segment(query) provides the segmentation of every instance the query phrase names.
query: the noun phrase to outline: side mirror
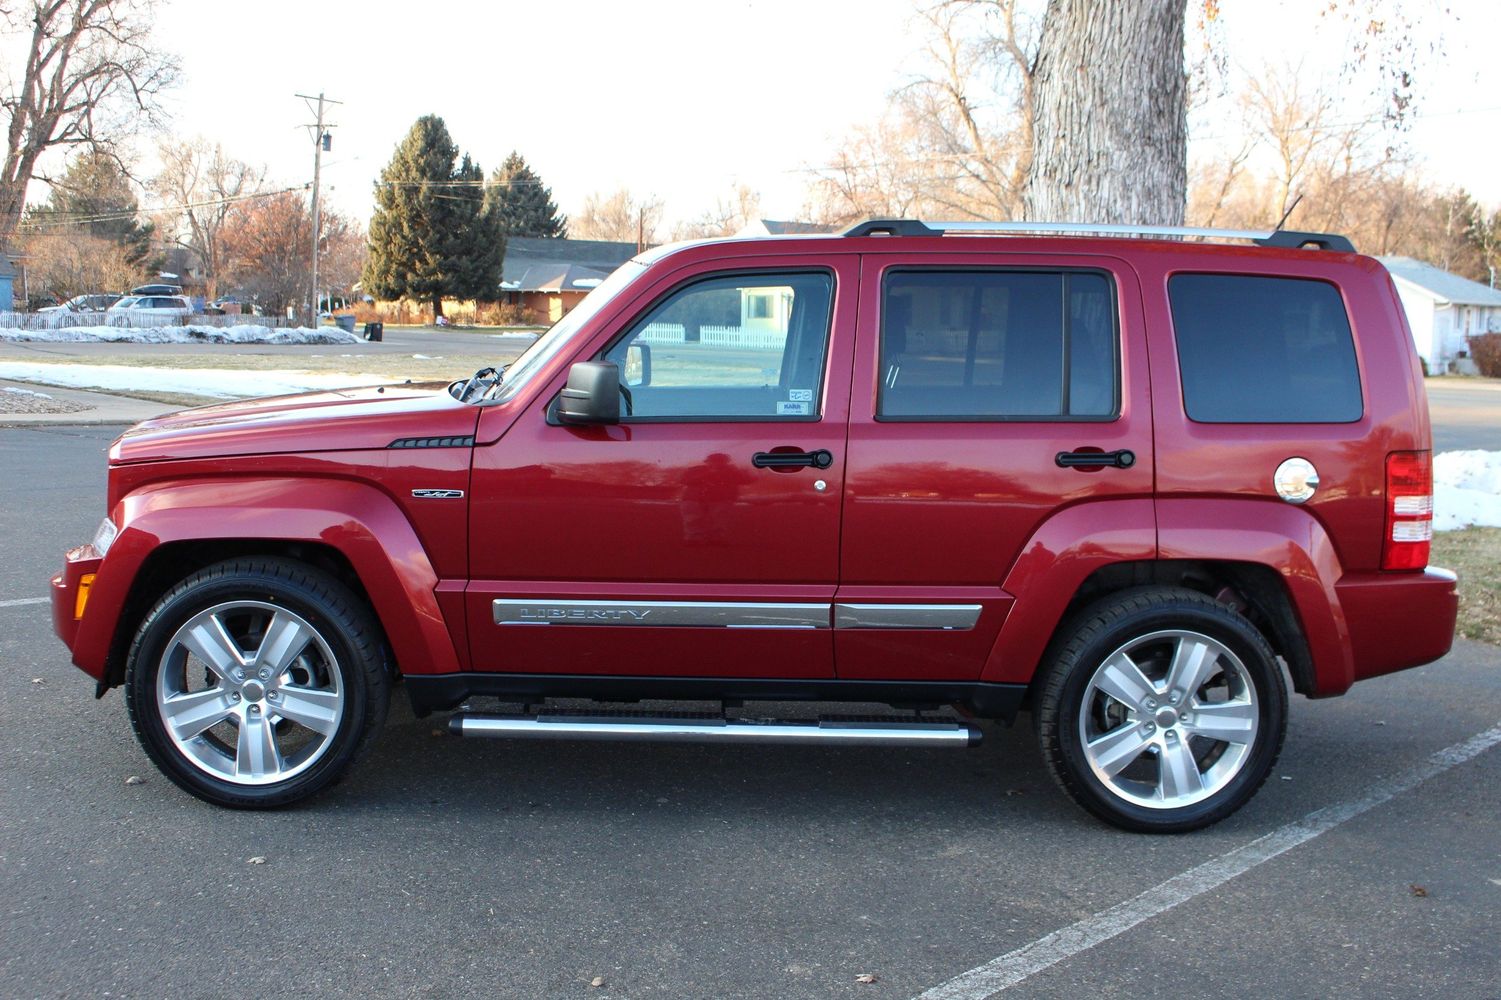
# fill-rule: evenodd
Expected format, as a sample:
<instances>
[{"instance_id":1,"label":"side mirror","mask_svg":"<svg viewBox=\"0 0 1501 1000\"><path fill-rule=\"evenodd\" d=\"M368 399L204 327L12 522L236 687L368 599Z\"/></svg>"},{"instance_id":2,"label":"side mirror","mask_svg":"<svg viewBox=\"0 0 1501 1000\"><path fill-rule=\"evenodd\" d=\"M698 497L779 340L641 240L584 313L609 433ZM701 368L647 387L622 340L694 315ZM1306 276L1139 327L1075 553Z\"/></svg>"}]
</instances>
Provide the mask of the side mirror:
<instances>
[{"instance_id":1,"label":"side mirror","mask_svg":"<svg viewBox=\"0 0 1501 1000\"><path fill-rule=\"evenodd\" d=\"M628 347L622 374L622 382L627 386L632 388L651 384L651 349L648 344L634 343Z\"/></svg>"},{"instance_id":2,"label":"side mirror","mask_svg":"<svg viewBox=\"0 0 1501 1000\"><path fill-rule=\"evenodd\" d=\"M567 382L559 396L558 419L565 424L618 424L620 414L620 382L618 366L612 362L576 362L570 368Z\"/></svg>"}]
</instances>

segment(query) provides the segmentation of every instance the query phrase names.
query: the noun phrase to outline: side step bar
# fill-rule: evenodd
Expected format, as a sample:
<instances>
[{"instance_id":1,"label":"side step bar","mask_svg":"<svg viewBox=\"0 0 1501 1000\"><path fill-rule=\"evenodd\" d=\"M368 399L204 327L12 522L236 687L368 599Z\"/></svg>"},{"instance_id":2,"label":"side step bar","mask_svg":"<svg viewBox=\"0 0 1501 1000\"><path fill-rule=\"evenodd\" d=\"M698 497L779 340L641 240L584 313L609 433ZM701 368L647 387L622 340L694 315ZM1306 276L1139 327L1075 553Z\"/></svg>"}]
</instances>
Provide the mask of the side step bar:
<instances>
[{"instance_id":1,"label":"side step bar","mask_svg":"<svg viewBox=\"0 0 1501 1000\"><path fill-rule=\"evenodd\" d=\"M918 747L965 747L979 744L983 735L977 727L960 722L916 720L904 717L824 717L815 721L731 719L712 715L638 715L622 712L593 714L549 713L522 715L460 713L450 717L449 728L454 735L498 738L692 743L870 745Z\"/></svg>"}]
</instances>

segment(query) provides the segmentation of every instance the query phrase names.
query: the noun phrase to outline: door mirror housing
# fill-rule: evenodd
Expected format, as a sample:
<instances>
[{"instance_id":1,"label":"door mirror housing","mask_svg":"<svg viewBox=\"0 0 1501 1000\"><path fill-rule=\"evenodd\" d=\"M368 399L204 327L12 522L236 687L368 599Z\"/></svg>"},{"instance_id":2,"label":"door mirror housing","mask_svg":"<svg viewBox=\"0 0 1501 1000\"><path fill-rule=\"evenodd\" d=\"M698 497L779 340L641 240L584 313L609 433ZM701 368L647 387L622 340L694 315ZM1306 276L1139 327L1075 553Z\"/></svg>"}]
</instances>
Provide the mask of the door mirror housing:
<instances>
[{"instance_id":1,"label":"door mirror housing","mask_svg":"<svg viewBox=\"0 0 1501 1000\"><path fill-rule=\"evenodd\" d=\"M620 382L619 367L613 362L591 362L575 362L570 368L566 386L560 391L557 415L561 423L577 425L600 424L618 424L620 416Z\"/></svg>"}]
</instances>

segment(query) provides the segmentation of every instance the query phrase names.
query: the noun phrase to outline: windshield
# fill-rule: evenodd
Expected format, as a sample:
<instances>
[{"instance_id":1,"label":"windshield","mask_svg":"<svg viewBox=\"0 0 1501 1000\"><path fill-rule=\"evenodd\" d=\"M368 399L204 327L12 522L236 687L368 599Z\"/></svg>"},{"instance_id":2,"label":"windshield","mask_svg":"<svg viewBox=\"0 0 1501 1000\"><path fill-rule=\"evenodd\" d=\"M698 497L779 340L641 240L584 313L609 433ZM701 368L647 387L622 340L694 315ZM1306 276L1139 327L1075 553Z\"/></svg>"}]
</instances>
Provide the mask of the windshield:
<instances>
[{"instance_id":1,"label":"windshield","mask_svg":"<svg viewBox=\"0 0 1501 1000\"><path fill-rule=\"evenodd\" d=\"M575 332L647 269L645 265L633 260L622 265L592 291L572 310L551 327L512 364L505 369L504 383L496 401L508 401L571 340Z\"/></svg>"}]
</instances>

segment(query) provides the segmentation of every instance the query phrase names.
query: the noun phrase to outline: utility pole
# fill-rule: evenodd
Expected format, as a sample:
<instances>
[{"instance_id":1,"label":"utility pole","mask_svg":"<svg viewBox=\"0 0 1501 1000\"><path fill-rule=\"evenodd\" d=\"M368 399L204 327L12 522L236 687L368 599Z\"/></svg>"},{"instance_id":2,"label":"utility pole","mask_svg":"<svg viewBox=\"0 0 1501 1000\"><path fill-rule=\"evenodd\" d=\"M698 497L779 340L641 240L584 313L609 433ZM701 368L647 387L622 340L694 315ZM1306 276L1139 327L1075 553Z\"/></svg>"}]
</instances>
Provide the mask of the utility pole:
<instances>
[{"instance_id":1,"label":"utility pole","mask_svg":"<svg viewBox=\"0 0 1501 1000\"><path fill-rule=\"evenodd\" d=\"M331 148L331 133L327 130L335 126L331 123L324 123L325 104L340 104L344 102L326 98L321 90L316 98L309 95L295 94L307 103L310 111L315 111L316 123L309 126L315 146L315 155L311 202L312 230L310 294L310 325L317 327L319 292L318 265L321 229L320 196L321 152Z\"/></svg>"}]
</instances>

